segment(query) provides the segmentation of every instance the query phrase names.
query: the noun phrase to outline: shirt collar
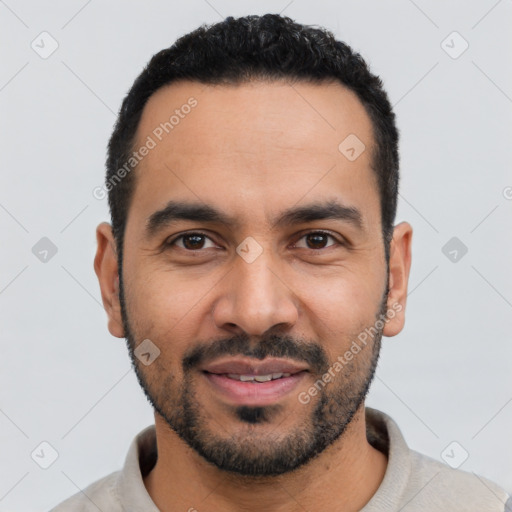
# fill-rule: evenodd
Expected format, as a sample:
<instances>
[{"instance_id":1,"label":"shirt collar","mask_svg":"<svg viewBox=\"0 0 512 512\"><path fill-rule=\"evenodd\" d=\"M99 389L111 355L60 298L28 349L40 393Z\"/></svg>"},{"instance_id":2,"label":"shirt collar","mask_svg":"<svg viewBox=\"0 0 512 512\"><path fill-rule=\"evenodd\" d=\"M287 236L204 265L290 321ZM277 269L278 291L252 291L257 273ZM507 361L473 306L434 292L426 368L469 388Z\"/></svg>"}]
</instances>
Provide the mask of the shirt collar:
<instances>
[{"instance_id":1,"label":"shirt collar","mask_svg":"<svg viewBox=\"0 0 512 512\"><path fill-rule=\"evenodd\" d=\"M134 439L129 448L122 471L120 472L117 484L117 490L119 499L122 505L123 510L134 512L160 512L151 498L145 487L141 467L150 470L156 461L157 451L155 425L150 425L140 432Z\"/></svg>"},{"instance_id":2,"label":"shirt collar","mask_svg":"<svg viewBox=\"0 0 512 512\"><path fill-rule=\"evenodd\" d=\"M397 505L401 502L410 478L411 466L411 452L396 422L388 415L376 409L366 407L365 411L366 419L367 437L371 445L388 455L388 463L384 478L375 494L360 512L393 512L397 510Z\"/></svg>"}]
</instances>

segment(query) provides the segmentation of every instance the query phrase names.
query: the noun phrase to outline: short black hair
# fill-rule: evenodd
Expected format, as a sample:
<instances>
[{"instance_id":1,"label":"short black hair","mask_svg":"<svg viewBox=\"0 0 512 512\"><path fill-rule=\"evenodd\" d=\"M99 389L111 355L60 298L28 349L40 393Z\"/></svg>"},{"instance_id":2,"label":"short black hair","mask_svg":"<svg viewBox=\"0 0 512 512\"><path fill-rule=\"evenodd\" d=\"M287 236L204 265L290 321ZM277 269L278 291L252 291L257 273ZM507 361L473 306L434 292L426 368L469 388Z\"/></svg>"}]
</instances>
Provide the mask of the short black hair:
<instances>
[{"instance_id":1,"label":"short black hair","mask_svg":"<svg viewBox=\"0 0 512 512\"><path fill-rule=\"evenodd\" d=\"M398 134L393 111L380 78L371 73L364 59L346 44L337 40L330 31L296 23L292 19L276 14L266 14L261 16L253 15L237 18L229 17L213 25L203 25L178 39L172 46L155 54L137 78L124 99L108 145L106 181L114 237L121 267L126 221L136 182L134 172L126 172L126 165L133 153L137 129L144 107L150 96L163 86L182 80L193 81L208 85L238 85L254 80L301 82L317 84L332 82L340 83L356 94L372 121L374 145L371 157L372 166L377 178L381 207L382 229L387 262L389 258L389 244L392 237L397 204L399 173Z\"/></svg>"}]
</instances>

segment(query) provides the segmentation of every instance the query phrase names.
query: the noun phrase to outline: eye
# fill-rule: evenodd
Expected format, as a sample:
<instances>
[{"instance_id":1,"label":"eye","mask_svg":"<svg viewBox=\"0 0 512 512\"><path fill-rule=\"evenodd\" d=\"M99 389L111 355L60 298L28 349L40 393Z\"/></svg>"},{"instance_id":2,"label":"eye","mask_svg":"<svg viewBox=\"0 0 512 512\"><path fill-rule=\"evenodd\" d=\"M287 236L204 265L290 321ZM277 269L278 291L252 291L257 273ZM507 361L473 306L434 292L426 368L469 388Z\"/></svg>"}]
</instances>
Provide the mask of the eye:
<instances>
[{"instance_id":1,"label":"eye","mask_svg":"<svg viewBox=\"0 0 512 512\"><path fill-rule=\"evenodd\" d=\"M210 247L216 247L208 236L202 233L198 232L190 232L178 236L170 241L166 242L166 246L174 246L176 245L180 248L189 251L197 251L201 249L210 248L205 246L205 242L208 241L212 244Z\"/></svg>"},{"instance_id":2,"label":"eye","mask_svg":"<svg viewBox=\"0 0 512 512\"><path fill-rule=\"evenodd\" d=\"M199 232L188 232L180 235L164 243L168 247L178 246L181 249L191 252L197 252L203 249L213 248L217 246L206 234ZM343 243L338 240L328 232L320 231L312 231L302 236L299 241L304 240L306 245L299 245L297 242L294 247L303 248L317 251L322 249L326 249L336 244L343 245ZM334 243L329 244L327 240L331 239Z\"/></svg>"},{"instance_id":3,"label":"eye","mask_svg":"<svg viewBox=\"0 0 512 512\"><path fill-rule=\"evenodd\" d=\"M336 244L344 245L336 239L330 233L321 231L314 231L304 234L299 240L305 239L306 243L310 246L302 246L303 248L315 250L324 249L328 248ZM334 240L335 244L326 245L328 238ZM300 247L297 244L296 247Z\"/></svg>"}]
</instances>

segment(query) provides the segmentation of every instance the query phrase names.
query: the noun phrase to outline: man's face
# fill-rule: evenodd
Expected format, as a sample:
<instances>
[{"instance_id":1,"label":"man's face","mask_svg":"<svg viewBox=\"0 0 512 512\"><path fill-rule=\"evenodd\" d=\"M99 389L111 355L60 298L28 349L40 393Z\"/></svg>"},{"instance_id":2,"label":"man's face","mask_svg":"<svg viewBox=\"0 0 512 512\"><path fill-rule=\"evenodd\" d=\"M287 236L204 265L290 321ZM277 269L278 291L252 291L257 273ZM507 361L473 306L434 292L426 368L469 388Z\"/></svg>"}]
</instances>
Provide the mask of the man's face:
<instances>
[{"instance_id":1,"label":"man's face","mask_svg":"<svg viewBox=\"0 0 512 512\"><path fill-rule=\"evenodd\" d=\"M217 467L242 474L269 475L287 472L307 462L339 437L364 401L377 362L383 325L378 316L386 312L388 276L383 243L378 190L370 159L373 139L370 119L356 96L339 85L265 83L215 87L186 82L162 88L147 102L137 133L137 149L151 137L156 144L136 168L136 186L126 225L120 300L125 335L132 350L148 338L161 351L149 366L132 355L139 381L156 411L183 440ZM158 213L172 202L191 205L186 219ZM161 126L179 109L179 120L167 134ZM325 207L339 205L332 218L325 218ZM374 332L378 333L362 344L360 333ZM192 96L198 102L192 109L182 108ZM308 215L282 215L309 207ZM210 215L214 209L226 218L221 222ZM194 207L203 209L201 216L190 214ZM357 138L367 147L355 160L362 147ZM343 357L351 349L353 358Z\"/></svg>"}]
</instances>

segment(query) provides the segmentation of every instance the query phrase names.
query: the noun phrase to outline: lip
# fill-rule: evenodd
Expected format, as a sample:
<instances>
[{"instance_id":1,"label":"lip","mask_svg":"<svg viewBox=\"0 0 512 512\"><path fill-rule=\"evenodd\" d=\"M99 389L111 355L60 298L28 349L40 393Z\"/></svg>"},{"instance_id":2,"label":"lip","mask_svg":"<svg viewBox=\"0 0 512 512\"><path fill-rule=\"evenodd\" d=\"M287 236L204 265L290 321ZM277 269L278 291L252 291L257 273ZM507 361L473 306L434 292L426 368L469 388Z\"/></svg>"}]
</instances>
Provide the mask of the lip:
<instances>
[{"instance_id":1,"label":"lip","mask_svg":"<svg viewBox=\"0 0 512 512\"><path fill-rule=\"evenodd\" d=\"M306 367L285 359L271 359L260 361L252 359L230 358L206 365L202 372L213 391L229 402L234 405L261 406L273 404L281 400L291 393L305 377L308 372ZM250 375L267 375L273 373L289 373L289 376L265 382L240 381L228 377L227 374Z\"/></svg>"},{"instance_id":2,"label":"lip","mask_svg":"<svg viewBox=\"0 0 512 512\"><path fill-rule=\"evenodd\" d=\"M287 395L298 386L299 382L304 378L307 372L301 371L288 377L284 377L266 382L244 382L232 379L225 374L203 373L213 390L218 393L234 405L262 406L276 403Z\"/></svg>"},{"instance_id":3,"label":"lip","mask_svg":"<svg viewBox=\"0 0 512 512\"><path fill-rule=\"evenodd\" d=\"M286 373L295 374L308 369L308 367L286 359L276 358L270 358L262 360L257 360L246 358L226 358L204 366L202 370L212 374L228 374L251 375L265 375L273 373Z\"/></svg>"}]
</instances>

